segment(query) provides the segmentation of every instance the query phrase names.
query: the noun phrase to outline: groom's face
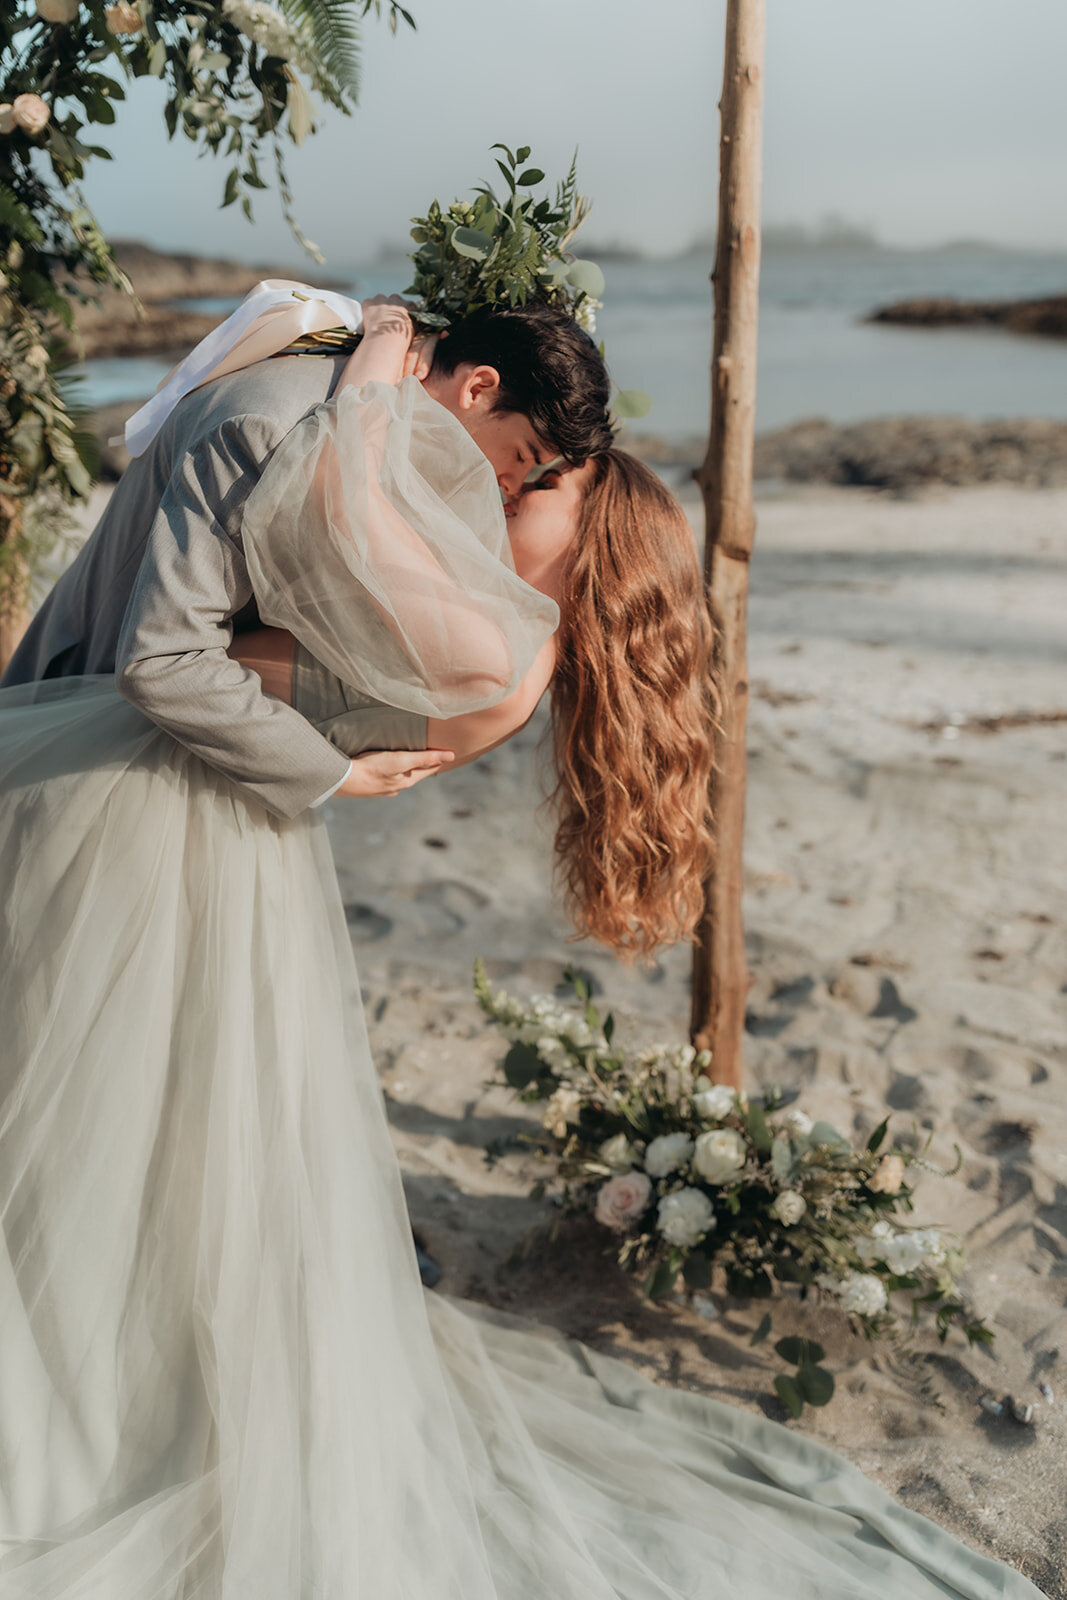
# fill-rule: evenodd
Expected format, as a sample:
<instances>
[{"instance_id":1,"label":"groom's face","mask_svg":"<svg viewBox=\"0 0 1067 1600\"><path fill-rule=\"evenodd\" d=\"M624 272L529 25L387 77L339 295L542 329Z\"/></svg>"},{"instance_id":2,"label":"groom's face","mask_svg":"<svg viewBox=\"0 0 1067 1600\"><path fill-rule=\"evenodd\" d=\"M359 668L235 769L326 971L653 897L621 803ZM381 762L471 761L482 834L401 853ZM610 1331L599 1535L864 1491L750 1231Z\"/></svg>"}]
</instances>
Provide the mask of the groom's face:
<instances>
[{"instance_id":1,"label":"groom's face","mask_svg":"<svg viewBox=\"0 0 1067 1600\"><path fill-rule=\"evenodd\" d=\"M559 453L537 435L529 418L520 413L496 409L500 386L499 374L491 367L465 363L449 374L431 374L425 383L427 391L459 420L491 464L507 501L515 500L531 471L555 459Z\"/></svg>"}]
</instances>

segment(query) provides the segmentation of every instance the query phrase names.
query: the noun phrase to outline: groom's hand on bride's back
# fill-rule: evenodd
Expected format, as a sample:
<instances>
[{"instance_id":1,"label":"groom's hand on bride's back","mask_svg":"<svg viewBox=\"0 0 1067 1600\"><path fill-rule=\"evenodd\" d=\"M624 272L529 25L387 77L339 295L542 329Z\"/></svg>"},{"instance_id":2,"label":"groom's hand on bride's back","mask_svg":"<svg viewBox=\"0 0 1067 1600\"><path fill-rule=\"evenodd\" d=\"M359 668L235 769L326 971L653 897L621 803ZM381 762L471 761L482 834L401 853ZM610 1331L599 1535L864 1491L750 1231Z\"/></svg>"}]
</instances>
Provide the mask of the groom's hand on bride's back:
<instances>
[{"instance_id":1,"label":"groom's hand on bride's back","mask_svg":"<svg viewBox=\"0 0 1067 1600\"><path fill-rule=\"evenodd\" d=\"M454 751L436 749L423 751L380 751L363 754L353 759L348 777L335 793L336 797L392 797L423 779L446 769L454 760Z\"/></svg>"}]
</instances>

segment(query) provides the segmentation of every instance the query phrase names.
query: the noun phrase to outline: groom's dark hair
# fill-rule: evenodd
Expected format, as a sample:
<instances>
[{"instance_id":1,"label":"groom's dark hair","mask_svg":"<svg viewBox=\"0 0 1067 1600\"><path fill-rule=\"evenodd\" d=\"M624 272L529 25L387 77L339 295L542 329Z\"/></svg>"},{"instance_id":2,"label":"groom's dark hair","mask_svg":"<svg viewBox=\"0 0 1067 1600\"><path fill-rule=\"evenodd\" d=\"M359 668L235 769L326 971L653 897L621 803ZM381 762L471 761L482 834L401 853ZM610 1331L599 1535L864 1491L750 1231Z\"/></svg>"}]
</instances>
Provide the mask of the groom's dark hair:
<instances>
[{"instance_id":1,"label":"groom's dark hair","mask_svg":"<svg viewBox=\"0 0 1067 1600\"><path fill-rule=\"evenodd\" d=\"M564 309L531 302L523 306L483 308L458 321L436 345L432 371L449 375L464 362L491 366L499 373L501 386L495 408L528 416L537 434L575 466L611 447L613 435L608 412L610 385L604 363L593 340Z\"/></svg>"}]
</instances>

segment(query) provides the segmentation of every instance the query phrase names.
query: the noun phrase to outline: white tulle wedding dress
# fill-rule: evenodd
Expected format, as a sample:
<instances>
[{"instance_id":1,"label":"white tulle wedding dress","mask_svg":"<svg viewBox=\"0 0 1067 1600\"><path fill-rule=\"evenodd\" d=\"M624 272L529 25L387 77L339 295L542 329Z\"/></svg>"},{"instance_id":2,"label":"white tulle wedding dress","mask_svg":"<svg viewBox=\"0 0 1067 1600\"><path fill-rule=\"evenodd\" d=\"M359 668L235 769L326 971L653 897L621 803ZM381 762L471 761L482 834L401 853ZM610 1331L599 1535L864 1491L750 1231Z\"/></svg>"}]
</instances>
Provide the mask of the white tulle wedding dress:
<instances>
[{"instance_id":1,"label":"white tulle wedding dress","mask_svg":"<svg viewBox=\"0 0 1067 1600\"><path fill-rule=\"evenodd\" d=\"M59 680L0 692L0 863L4 885L0 1031L0 1600L741 1600L1022 1600L1038 1592L1022 1577L968 1550L801 1433L689 1393L656 1388L620 1363L534 1325L422 1288L360 1003L359 986L325 831L317 813L286 822L268 814L121 700L109 678Z\"/></svg>"}]
</instances>

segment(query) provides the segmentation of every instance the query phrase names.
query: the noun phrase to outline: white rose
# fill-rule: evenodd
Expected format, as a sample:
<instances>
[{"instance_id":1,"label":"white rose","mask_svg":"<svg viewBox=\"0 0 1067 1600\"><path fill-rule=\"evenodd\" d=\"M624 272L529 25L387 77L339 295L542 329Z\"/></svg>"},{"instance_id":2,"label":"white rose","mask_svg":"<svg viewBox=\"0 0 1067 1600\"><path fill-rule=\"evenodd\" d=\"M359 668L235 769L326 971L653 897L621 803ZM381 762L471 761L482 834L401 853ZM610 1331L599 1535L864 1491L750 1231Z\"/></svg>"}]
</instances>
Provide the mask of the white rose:
<instances>
[{"instance_id":1,"label":"white rose","mask_svg":"<svg viewBox=\"0 0 1067 1600\"><path fill-rule=\"evenodd\" d=\"M912 1272L921 1265L925 1254L923 1242L911 1233L899 1233L884 1245L882 1256L891 1272L897 1275L904 1275Z\"/></svg>"},{"instance_id":2,"label":"white rose","mask_svg":"<svg viewBox=\"0 0 1067 1600\"><path fill-rule=\"evenodd\" d=\"M105 9L105 24L108 32L115 36L136 34L142 30L144 24L142 15L136 3L131 3L131 0L116 0L118 2Z\"/></svg>"},{"instance_id":3,"label":"white rose","mask_svg":"<svg viewBox=\"0 0 1067 1600\"><path fill-rule=\"evenodd\" d=\"M804 1196L795 1190L784 1190L777 1197L771 1208L772 1212L780 1222L787 1226L791 1226L798 1222L806 1213L807 1207Z\"/></svg>"},{"instance_id":4,"label":"white rose","mask_svg":"<svg viewBox=\"0 0 1067 1600\"><path fill-rule=\"evenodd\" d=\"M534 1040L534 1047L541 1058L546 1064L558 1070L566 1066L571 1060L570 1055L562 1041L554 1034L541 1034Z\"/></svg>"},{"instance_id":5,"label":"white rose","mask_svg":"<svg viewBox=\"0 0 1067 1600\"><path fill-rule=\"evenodd\" d=\"M895 1231L887 1221L880 1219L873 1224L870 1233L870 1237L860 1237L856 1242L856 1253L865 1264L869 1265L876 1260L884 1260L887 1242L895 1237Z\"/></svg>"},{"instance_id":6,"label":"white rose","mask_svg":"<svg viewBox=\"0 0 1067 1600\"><path fill-rule=\"evenodd\" d=\"M657 1137L650 1142L645 1152L644 1163L645 1170L653 1177L662 1177L683 1167L689 1162L693 1148L693 1140L689 1135L680 1132Z\"/></svg>"},{"instance_id":7,"label":"white rose","mask_svg":"<svg viewBox=\"0 0 1067 1600\"><path fill-rule=\"evenodd\" d=\"M14 123L28 133L34 135L41 133L49 122L51 113L48 106L40 96L27 92L16 97L11 106L11 111Z\"/></svg>"},{"instance_id":8,"label":"white rose","mask_svg":"<svg viewBox=\"0 0 1067 1600\"><path fill-rule=\"evenodd\" d=\"M922 1245L923 1253L923 1264L930 1266L937 1266L943 1264L947 1255L947 1244L937 1229L931 1229L918 1230L912 1237Z\"/></svg>"},{"instance_id":9,"label":"white rose","mask_svg":"<svg viewBox=\"0 0 1067 1600\"><path fill-rule=\"evenodd\" d=\"M884 1285L876 1275L852 1272L836 1285L835 1292L843 1309L848 1313L872 1317L887 1306L887 1298Z\"/></svg>"},{"instance_id":10,"label":"white rose","mask_svg":"<svg viewBox=\"0 0 1067 1600\"><path fill-rule=\"evenodd\" d=\"M716 1226L711 1202L701 1190L684 1188L666 1196L659 1202L657 1224L659 1230L671 1244L690 1248Z\"/></svg>"},{"instance_id":11,"label":"white rose","mask_svg":"<svg viewBox=\"0 0 1067 1600\"><path fill-rule=\"evenodd\" d=\"M745 1162L746 1146L741 1136L735 1129L721 1128L701 1134L695 1142L694 1161L697 1171L710 1183L721 1183L741 1169Z\"/></svg>"},{"instance_id":12,"label":"white rose","mask_svg":"<svg viewBox=\"0 0 1067 1600\"><path fill-rule=\"evenodd\" d=\"M80 0L36 0L36 9L38 14L44 21L54 24L66 25L73 21L77 14L79 9Z\"/></svg>"},{"instance_id":13,"label":"white rose","mask_svg":"<svg viewBox=\"0 0 1067 1600\"><path fill-rule=\"evenodd\" d=\"M802 1110L798 1108L791 1108L784 1114L783 1123L788 1132L802 1136L810 1133L814 1125L812 1119Z\"/></svg>"},{"instance_id":14,"label":"white rose","mask_svg":"<svg viewBox=\"0 0 1067 1600\"><path fill-rule=\"evenodd\" d=\"M595 1207L595 1219L603 1225L616 1231L625 1231L647 1208L652 1192L651 1182L645 1174L636 1171L617 1175L607 1180L598 1191Z\"/></svg>"},{"instance_id":15,"label":"white rose","mask_svg":"<svg viewBox=\"0 0 1067 1600\"><path fill-rule=\"evenodd\" d=\"M735 1089L723 1084L710 1085L706 1088L697 1090L693 1096L693 1107L698 1114L711 1120L721 1120L737 1111L737 1099Z\"/></svg>"},{"instance_id":16,"label":"white rose","mask_svg":"<svg viewBox=\"0 0 1067 1600\"><path fill-rule=\"evenodd\" d=\"M875 1192L894 1194L899 1192L905 1176L906 1168L902 1157L894 1153L883 1156L874 1172L867 1181L867 1188Z\"/></svg>"},{"instance_id":17,"label":"white rose","mask_svg":"<svg viewBox=\"0 0 1067 1600\"><path fill-rule=\"evenodd\" d=\"M585 296L575 312L575 322L591 336L596 333L596 310L602 306L603 302L588 296Z\"/></svg>"},{"instance_id":18,"label":"white rose","mask_svg":"<svg viewBox=\"0 0 1067 1600\"><path fill-rule=\"evenodd\" d=\"M568 1124L578 1123L582 1099L581 1095L573 1088L561 1087L556 1089L546 1102L542 1115L542 1125L556 1137L562 1138L566 1136Z\"/></svg>"},{"instance_id":19,"label":"white rose","mask_svg":"<svg viewBox=\"0 0 1067 1600\"><path fill-rule=\"evenodd\" d=\"M597 1150L601 1160L608 1166L623 1169L631 1167L636 1159L637 1153L624 1133L618 1133L602 1143Z\"/></svg>"}]
</instances>

